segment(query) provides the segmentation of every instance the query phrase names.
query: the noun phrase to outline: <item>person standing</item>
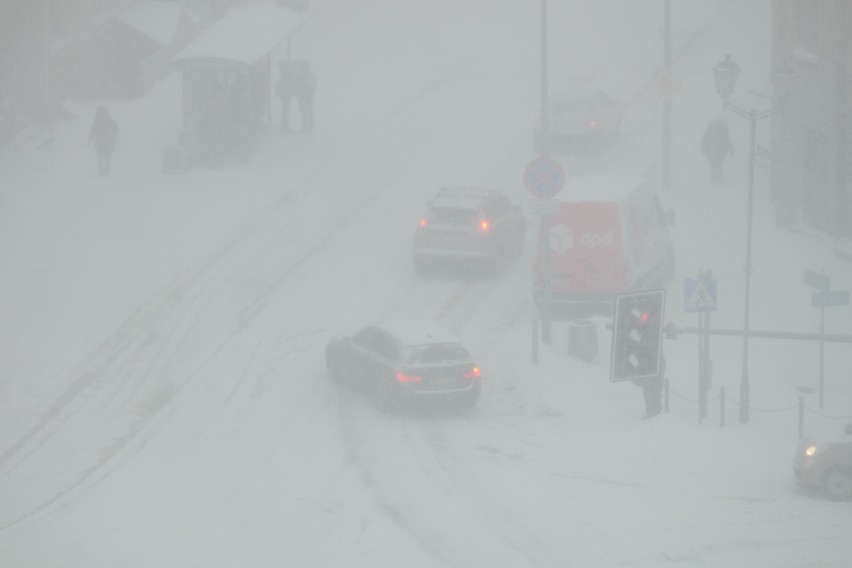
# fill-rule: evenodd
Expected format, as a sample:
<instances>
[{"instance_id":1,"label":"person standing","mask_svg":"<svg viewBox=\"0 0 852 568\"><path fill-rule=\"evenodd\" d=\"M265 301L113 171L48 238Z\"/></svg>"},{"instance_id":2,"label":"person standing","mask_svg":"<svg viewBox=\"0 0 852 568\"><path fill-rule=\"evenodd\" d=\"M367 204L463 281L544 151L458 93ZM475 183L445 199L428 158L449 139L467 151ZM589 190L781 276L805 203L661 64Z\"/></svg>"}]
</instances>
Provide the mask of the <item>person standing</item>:
<instances>
[{"instance_id":1,"label":"person standing","mask_svg":"<svg viewBox=\"0 0 852 568\"><path fill-rule=\"evenodd\" d=\"M106 176L110 169L111 155L114 149L117 139L118 126L115 121L110 115L105 106L99 106L96 113L90 132L89 141L90 145L94 143L97 154L99 176Z\"/></svg>"},{"instance_id":2,"label":"person standing","mask_svg":"<svg viewBox=\"0 0 852 568\"><path fill-rule=\"evenodd\" d=\"M701 148L710 165L711 173L711 181L714 185L723 182L723 171L724 161L734 153L728 129L726 124L723 118L720 117L713 120L706 129L702 138Z\"/></svg>"},{"instance_id":3,"label":"person standing","mask_svg":"<svg viewBox=\"0 0 852 568\"><path fill-rule=\"evenodd\" d=\"M643 395L646 413L643 419L649 419L660 414L663 409L662 395L665 377L665 357L661 354L659 373L655 376L639 379L634 379L633 383L643 389Z\"/></svg>"},{"instance_id":4,"label":"person standing","mask_svg":"<svg viewBox=\"0 0 852 568\"><path fill-rule=\"evenodd\" d=\"M297 95L301 118L302 130L309 133L313 127L313 99L316 88L316 79L309 61L305 60L300 60L299 65L298 84Z\"/></svg>"},{"instance_id":5,"label":"person standing","mask_svg":"<svg viewBox=\"0 0 852 568\"><path fill-rule=\"evenodd\" d=\"M297 88L297 78L296 69L292 61L281 61L279 64L279 78L276 84L276 92L281 102L281 110L280 123L283 130L290 131L290 109L292 97L296 96Z\"/></svg>"}]
</instances>

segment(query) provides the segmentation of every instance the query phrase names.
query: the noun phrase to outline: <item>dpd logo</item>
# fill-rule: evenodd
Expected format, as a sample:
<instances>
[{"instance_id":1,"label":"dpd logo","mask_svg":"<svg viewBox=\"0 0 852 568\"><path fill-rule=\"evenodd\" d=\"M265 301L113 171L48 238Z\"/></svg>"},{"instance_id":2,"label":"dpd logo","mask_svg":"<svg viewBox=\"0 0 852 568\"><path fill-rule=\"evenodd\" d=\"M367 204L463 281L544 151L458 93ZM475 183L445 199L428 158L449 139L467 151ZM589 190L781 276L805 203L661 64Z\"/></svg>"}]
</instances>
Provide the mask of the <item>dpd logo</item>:
<instances>
[{"instance_id":1,"label":"dpd logo","mask_svg":"<svg viewBox=\"0 0 852 568\"><path fill-rule=\"evenodd\" d=\"M613 233L611 230L603 234L595 234L588 230L580 236L580 242L584 247L594 249L600 247L611 247L613 244Z\"/></svg>"},{"instance_id":2,"label":"dpd logo","mask_svg":"<svg viewBox=\"0 0 852 568\"><path fill-rule=\"evenodd\" d=\"M562 224L552 226L549 231L549 242L550 248L553 253L560 254L565 252L573 246L573 234L570 228L566 225L560 225Z\"/></svg>"}]
</instances>

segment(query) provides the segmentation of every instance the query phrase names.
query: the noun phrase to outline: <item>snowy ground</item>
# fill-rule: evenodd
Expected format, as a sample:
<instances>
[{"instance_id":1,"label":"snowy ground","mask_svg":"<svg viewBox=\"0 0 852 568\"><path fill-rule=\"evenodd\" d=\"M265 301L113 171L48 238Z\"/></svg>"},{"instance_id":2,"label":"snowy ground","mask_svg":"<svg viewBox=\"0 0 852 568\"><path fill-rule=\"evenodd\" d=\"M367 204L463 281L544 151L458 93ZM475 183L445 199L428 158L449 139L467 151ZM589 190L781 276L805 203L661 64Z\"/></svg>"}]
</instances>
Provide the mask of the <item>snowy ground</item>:
<instances>
[{"instance_id":1,"label":"snowy ground","mask_svg":"<svg viewBox=\"0 0 852 568\"><path fill-rule=\"evenodd\" d=\"M410 263L411 237L425 201L443 184L492 186L526 204L521 174L532 155L531 133L538 102L538 3L510 1L329 0L314 3L311 21L292 42L296 55L312 58L319 80L316 129L309 136L270 129L250 163L171 176L161 173L162 150L177 139L180 125L180 78L169 75L141 100L109 103L122 130L112 176L100 180L86 137L96 101L74 105L79 117L56 125L52 146L39 151L18 147L0 154L0 565L5 568L151 566L525 566L789 568L850 565L851 506L799 491L792 483L790 460L798 439L797 388L818 385L818 343L751 340L751 423L737 424L735 402L729 402L726 428L720 428L718 399L702 425L697 420L697 339L685 335L665 345L673 394L670 413L645 422L639 388L607 382L609 333L597 318L601 356L594 364L567 357L567 327L558 326L538 365L531 364L530 250L498 278L415 278ZM673 6L675 70L679 86L674 103L674 190L662 198L676 213L677 274L668 287L668 318L691 327L697 316L683 313L683 279L710 268L719 282L718 328L742 326L748 124L730 116L737 153L722 187L710 187L698 144L704 124L722 109L709 72L724 52L732 53L743 69L738 97L743 104L762 104L749 90L768 91L769 1L709 1ZM631 104L620 141L597 159L562 161L568 173L660 173L661 103L651 85L661 58L662 2L550 2L551 68L557 82L595 81ZM365 399L326 380L322 354L329 337L389 317L431 317L461 335L487 376L480 406L470 415L380 415ZM775 227L765 170L758 170L755 214L752 329L818 332L819 320L801 271L824 269L838 290L852 288L852 264L837 257L830 239ZM852 413L852 348L826 344L824 418L813 393L807 396L806 430L839 430ZM743 365L741 338L713 338L714 398L721 386L736 401ZM850 307L827 309L826 332L852 334Z\"/></svg>"}]
</instances>

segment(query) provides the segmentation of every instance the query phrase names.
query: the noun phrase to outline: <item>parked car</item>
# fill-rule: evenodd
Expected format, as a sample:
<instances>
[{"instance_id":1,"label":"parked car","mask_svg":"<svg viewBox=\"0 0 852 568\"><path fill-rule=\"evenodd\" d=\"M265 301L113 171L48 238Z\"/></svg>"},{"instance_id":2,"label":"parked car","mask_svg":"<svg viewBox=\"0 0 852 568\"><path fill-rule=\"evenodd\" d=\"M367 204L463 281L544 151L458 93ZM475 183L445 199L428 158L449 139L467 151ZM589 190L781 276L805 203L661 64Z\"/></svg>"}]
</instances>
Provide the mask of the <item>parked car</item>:
<instances>
[{"instance_id":1,"label":"parked car","mask_svg":"<svg viewBox=\"0 0 852 568\"><path fill-rule=\"evenodd\" d=\"M414 241L413 260L418 272L437 263L484 261L490 263L497 263L522 252L525 232L525 220L520 207L514 204L503 194L495 190L463 187L447 187L442 189L428 204L417 229Z\"/></svg>"},{"instance_id":2,"label":"parked car","mask_svg":"<svg viewBox=\"0 0 852 568\"><path fill-rule=\"evenodd\" d=\"M668 226L674 223L674 212L664 210L656 192L648 180L641 177L588 175L570 178L561 193L557 212L542 218L533 265L533 293L536 304L542 309L585 306L601 313L610 311L616 296L623 293L660 287L673 273L675 260Z\"/></svg>"},{"instance_id":3,"label":"parked car","mask_svg":"<svg viewBox=\"0 0 852 568\"><path fill-rule=\"evenodd\" d=\"M808 438L799 445L793 459L793 471L795 482L802 486L816 488L822 491L830 498L836 500L847 500L852 498L852 424L847 425L841 438L827 441L816 441Z\"/></svg>"},{"instance_id":4,"label":"parked car","mask_svg":"<svg viewBox=\"0 0 852 568\"><path fill-rule=\"evenodd\" d=\"M537 152L542 153L545 149L545 140L547 149L555 151L562 150L576 152L596 151L616 136L620 128L623 112L621 104L601 90L589 94L556 96L549 99L547 129L547 134L545 139L542 117L538 117L534 130L534 147Z\"/></svg>"},{"instance_id":5,"label":"parked car","mask_svg":"<svg viewBox=\"0 0 852 568\"><path fill-rule=\"evenodd\" d=\"M365 327L353 335L333 339L326 347L326 366L333 380L349 383L367 392L378 408L385 410L405 404L420 402L432 402L457 405L466 408L474 407L479 399L482 381L480 370L463 344L450 332L435 323L427 321L387 323Z\"/></svg>"}]
</instances>

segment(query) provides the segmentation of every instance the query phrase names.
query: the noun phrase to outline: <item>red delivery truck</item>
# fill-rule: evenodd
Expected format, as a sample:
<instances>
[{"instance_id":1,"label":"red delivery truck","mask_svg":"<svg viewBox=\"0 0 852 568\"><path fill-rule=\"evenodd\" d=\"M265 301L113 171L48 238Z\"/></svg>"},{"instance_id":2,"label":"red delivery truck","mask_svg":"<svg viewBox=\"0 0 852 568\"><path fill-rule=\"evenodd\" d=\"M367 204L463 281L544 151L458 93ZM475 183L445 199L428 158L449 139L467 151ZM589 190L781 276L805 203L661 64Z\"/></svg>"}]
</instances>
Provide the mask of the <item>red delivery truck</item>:
<instances>
[{"instance_id":1,"label":"red delivery truck","mask_svg":"<svg viewBox=\"0 0 852 568\"><path fill-rule=\"evenodd\" d=\"M552 309L567 305L587 304L603 307L605 312L611 310L616 294L658 287L673 274L675 260L668 228L674 221L674 212L664 211L653 185L643 177L607 176L580 176L568 179L559 197L558 212L542 217L533 266L533 296L540 309Z\"/></svg>"}]
</instances>

